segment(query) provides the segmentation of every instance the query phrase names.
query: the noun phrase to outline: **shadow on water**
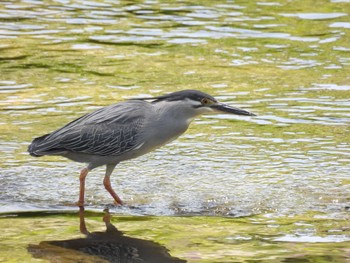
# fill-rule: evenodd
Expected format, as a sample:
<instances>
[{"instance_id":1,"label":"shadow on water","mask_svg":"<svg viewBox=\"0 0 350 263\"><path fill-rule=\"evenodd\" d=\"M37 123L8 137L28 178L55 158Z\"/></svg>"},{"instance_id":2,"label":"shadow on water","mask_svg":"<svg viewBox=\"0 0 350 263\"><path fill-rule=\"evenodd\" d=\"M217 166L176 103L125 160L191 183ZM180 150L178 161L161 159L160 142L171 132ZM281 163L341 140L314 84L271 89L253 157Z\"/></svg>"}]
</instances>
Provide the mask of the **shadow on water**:
<instances>
[{"instance_id":1,"label":"shadow on water","mask_svg":"<svg viewBox=\"0 0 350 263\"><path fill-rule=\"evenodd\" d=\"M51 262L138 262L187 262L171 256L168 252L167 248L159 244L152 241L124 236L123 232L120 231L110 222L111 216L107 209L103 218L106 228L106 232L89 232L85 223L85 214L84 207L80 207L79 215L80 223L80 231L87 237L82 238L52 241L42 241L37 245L29 244L27 250L36 258L45 259Z\"/></svg>"}]
</instances>

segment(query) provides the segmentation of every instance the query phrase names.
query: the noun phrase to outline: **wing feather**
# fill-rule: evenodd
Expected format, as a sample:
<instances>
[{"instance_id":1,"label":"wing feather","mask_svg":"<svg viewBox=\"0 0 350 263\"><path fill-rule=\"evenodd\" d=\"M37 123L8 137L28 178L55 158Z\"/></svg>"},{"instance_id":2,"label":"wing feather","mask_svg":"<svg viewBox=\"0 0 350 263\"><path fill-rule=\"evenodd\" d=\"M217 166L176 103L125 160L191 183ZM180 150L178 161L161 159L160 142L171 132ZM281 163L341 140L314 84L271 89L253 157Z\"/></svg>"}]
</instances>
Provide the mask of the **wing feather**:
<instances>
[{"instance_id":1,"label":"wing feather","mask_svg":"<svg viewBox=\"0 0 350 263\"><path fill-rule=\"evenodd\" d=\"M106 156L109 155L118 155L138 148L144 143L141 139L142 128L147 120L145 113L153 110L153 106L149 103L144 101L126 101L121 103L105 107L81 117L69 123L63 127L36 141L36 144L33 150L34 154L49 154L51 151L56 152L61 150Z\"/></svg>"}]
</instances>

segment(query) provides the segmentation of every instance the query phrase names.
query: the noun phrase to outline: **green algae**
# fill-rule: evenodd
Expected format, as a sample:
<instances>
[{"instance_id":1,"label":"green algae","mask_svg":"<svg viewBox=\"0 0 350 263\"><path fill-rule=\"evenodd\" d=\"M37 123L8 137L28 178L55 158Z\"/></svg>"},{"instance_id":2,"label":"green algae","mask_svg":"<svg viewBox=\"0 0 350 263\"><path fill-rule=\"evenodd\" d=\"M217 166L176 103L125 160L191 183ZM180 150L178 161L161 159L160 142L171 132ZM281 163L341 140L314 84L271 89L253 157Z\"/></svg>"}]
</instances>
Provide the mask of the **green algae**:
<instances>
[{"instance_id":1,"label":"green algae","mask_svg":"<svg viewBox=\"0 0 350 263\"><path fill-rule=\"evenodd\" d=\"M235 218L195 216L179 217L129 216L116 215L112 217L111 223L127 237L154 242L167 249L172 256L191 262L249 262L253 261L266 262L284 262L288 261L297 262L345 262L349 259L348 254L350 228L346 220L334 220L324 219L321 214L313 213L303 215L286 217L269 217L269 215ZM2 230L1 251L1 260L8 262L41 262L42 257L46 260L50 259L44 251L32 258L27 247L37 245L41 242L67 241L85 237L79 231L79 217L77 213L44 212L2 214L0 225ZM103 214L88 212L85 218L86 225L89 232L103 232L107 229L102 221ZM78 260L81 256L79 251L69 250L69 256L64 253L57 253L52 255L50 260Z\"/></svg>"},{"instance_id":2,"label":"green algae","mask_svg":"<svg viewBox=\"0 0 350 263\"><path fill-rule=\"evenodd\" d=\"M57 157L34 159L26 153L27 146L33 138L56 129L81 115L100 107L132 97L157 95L181 89L198 89L209 93L230 104L245 108L257 114L256 118L237 118L229 116L206 116L195 121L186 134L169 146L147 156L119 166L112 181L131 208L112 209L115 214L112 223L127 236L154 241L169 249L172 256L195 262L349 262L349 204L350 200L349 63L350 42L348 4L344 1L255 1L204 1L190 2L148 1L135 3L102 1L8 1L0 3L1 38L0 49L0 158L0 212L25 211L34 206L49 213L6 214L0 219L1 235L0 262L33 262L42 260L31 255L27 248L43 241L62 240L83 237L79 232L78 217L70 213L52 212L76 200L78 188L77 172L81 167ZM101 184L104 170L95 170L87 180L88 209L102 210L110 201ZM103 231L102 214L88 213L86 221L91 231Z\"/></svg>"}]
</instances>

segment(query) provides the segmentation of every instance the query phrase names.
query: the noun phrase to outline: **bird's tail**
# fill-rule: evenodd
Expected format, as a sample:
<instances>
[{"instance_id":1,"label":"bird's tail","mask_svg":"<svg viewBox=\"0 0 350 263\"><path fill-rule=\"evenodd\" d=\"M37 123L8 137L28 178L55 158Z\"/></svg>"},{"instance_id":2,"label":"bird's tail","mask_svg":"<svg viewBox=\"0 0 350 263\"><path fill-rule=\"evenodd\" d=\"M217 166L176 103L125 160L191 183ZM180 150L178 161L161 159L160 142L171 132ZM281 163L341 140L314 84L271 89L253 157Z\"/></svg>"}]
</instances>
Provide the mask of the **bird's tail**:
<instances>
[{"instance_id":1,"label":"bird's tail","mask_svg":"<svg viewBox=\"0 0 350 263\"><path fill-rule=\"evenodd\" d=\"M40 145L42 145L42 143L45 139L46 137L50 135L51 134L47 134L40 137L35 138L32 142L28 147L28 151L31 156L38 157L45 155L45 154L42 153Z\"/></svg>"}]
</instances>

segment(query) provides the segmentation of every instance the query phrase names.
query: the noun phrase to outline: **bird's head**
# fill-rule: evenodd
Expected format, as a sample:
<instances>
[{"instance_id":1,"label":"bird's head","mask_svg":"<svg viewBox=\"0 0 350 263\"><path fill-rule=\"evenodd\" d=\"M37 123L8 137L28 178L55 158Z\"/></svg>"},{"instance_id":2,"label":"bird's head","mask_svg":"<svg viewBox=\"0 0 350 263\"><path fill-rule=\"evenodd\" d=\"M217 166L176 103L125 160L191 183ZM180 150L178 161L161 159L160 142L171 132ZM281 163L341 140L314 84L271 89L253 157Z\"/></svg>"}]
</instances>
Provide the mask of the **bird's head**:
<instances>
[{"instance_id":1,"label":"bird's head","mask_svg":"<svg viewBox=\"0 0 350 263\"><path fill-rule=\"evenodd\" d=\"M222 103L220 102L210 95L200 91L196 90L184 90L156 97L150 98L140 98L143 100L151 100L155 104L162 103L164 107L171 104L176 109L186 109L187 112L195 116L203 114L224 113L239 115L252 116L256 116L256 115L248 111Z\"/></svg>"}]
</instances>

